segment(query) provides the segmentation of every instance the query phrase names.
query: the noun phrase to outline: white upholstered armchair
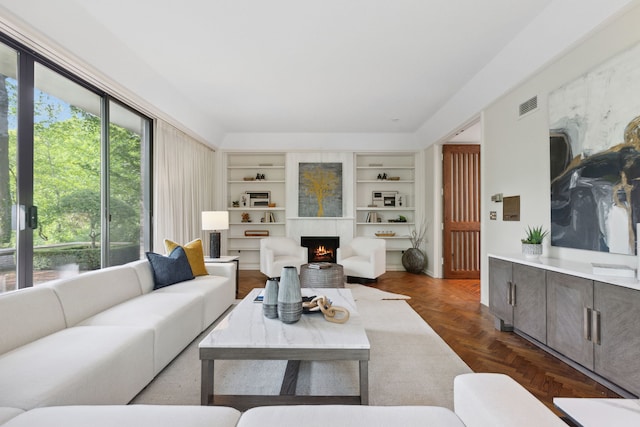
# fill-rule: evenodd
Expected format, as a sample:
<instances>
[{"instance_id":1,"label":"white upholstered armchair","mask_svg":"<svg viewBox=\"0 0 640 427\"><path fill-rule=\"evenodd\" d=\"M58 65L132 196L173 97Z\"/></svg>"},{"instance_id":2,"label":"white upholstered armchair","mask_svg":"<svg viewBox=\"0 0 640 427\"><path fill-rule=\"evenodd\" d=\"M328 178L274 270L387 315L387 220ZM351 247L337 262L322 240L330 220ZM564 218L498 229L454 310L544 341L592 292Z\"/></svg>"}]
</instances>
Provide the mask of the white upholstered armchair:
<instances>
[{"instance_id":1,"label":"white upholstered armchair","mask_svg":"<svg viewBox=\"0 0 640 427\"><path fill-rule=\"evenodd\" d=\"M308 249L299 245L296 241L287 237L268 237L260 240L260 271L268 277L280 277L281 271L284 266L295 266L300 272L300 266L308 262Z\"/></svg>"},{"instance_id":2,"label":"white upholstered armchair","mask_svg":"<svg viewBox=\"0 0 640 427\"><path fill-rule=\"evenodd\" d=\"M348 244L337 249L337 263L343 265L345 276L363 278L372 280L376 279L386 271L386 243L384 239L361 237L356 237Z\"/></svg>"}]
</instances>

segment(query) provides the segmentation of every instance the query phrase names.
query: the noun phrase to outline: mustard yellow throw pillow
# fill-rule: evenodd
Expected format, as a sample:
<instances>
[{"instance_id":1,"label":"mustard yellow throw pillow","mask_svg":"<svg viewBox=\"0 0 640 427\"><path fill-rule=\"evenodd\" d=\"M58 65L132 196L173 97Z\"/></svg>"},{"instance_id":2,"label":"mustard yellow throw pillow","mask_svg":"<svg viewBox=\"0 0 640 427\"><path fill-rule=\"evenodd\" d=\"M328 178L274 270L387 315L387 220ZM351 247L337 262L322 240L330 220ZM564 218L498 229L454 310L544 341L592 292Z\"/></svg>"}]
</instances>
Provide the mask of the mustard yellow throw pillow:
<instances>
[{"instance_id":1,"label":"mustard yellow throw pillow","mask_svg":"<svg viewBox=\"0 0 640 427\"><path fill-rule=\"evenodd\" d=\"M181 245L166 238L164 241L166 252L171 253L175 248L179 246L183 247L194 276L209 275L205 267L203 247L201 239L194 240L184 245Z\"/></svg>"}]
</instances>

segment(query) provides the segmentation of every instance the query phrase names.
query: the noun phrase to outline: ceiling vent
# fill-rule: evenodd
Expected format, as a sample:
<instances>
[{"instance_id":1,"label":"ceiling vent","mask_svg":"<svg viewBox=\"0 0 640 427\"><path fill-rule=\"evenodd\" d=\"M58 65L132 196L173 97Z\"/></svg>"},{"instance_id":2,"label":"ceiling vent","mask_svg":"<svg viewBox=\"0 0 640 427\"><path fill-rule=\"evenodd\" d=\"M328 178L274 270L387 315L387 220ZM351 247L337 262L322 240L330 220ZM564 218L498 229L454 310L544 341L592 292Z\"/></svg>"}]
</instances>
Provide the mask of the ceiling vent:
<instances>
[{"instance_id":1,"label":"ceiling vent","mask_svg":"<svg viewBox=\"0 0 640 427\"><path fill-rule=\"evenodd\" d=\"M519 105L519 117L523 117L523 116L536 110L537 110L538 104L537 100L537 96L534 96Z\"/></svg>"}]
</instances>

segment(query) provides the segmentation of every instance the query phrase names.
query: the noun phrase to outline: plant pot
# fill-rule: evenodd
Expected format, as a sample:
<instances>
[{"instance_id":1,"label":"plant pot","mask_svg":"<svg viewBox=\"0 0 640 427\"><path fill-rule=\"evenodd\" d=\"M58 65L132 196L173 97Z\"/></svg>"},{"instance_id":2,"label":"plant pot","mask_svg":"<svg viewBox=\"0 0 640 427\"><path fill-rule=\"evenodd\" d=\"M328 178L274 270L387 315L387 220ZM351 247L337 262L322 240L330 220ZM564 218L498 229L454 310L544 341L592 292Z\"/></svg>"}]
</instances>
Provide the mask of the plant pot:
<instances>
[{"instance_id":1,"label":"plant pot","mask_svg":"<svg viewBox=\"0 0 640 427\"><path fill-rule=\"evenodd\" d=\"M421 249L417 248L410 248L405 250L402 256L402 263L405 269L409 272L414 274L418 274L423 272L427 265L427 258L425 253Z\"/></svg>"},{"instance_id":2,"label":"plant pot","mask_svg":"<svg viewBox=\"0 0 640 427\"><path fill-rule=\"evenodd\" d=\"M542 254L543 251L542 244L534 244L522 243L522 253L524 254L525 258L531 259L535 259L539 258Z\"/></svg>"}]
</instances>

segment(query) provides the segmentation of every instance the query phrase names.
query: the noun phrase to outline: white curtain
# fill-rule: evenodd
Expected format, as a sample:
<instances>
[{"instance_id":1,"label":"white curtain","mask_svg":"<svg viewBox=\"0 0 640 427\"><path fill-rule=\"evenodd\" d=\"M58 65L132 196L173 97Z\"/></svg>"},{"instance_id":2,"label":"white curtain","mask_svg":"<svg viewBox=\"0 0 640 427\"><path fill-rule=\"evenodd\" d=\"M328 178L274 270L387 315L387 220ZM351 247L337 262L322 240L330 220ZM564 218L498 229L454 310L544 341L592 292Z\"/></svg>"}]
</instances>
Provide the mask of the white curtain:
<instances>
[{"instance_id":1,"label":"white curtain","mask_svg":"<svg viewBox=\"0 0 640 427\"><path fill-rule=\"evenodd\" d=\"M153 252L164 253L164 239L167 238L179 243L186 243L197 238L203 238L204 248L208 248L206 233L201 230L201 212L214 209L214 176L215 152L190 136L161 120L156 120L153 156L154 174L154 210Z\"/></svg>"}]
</instances>

